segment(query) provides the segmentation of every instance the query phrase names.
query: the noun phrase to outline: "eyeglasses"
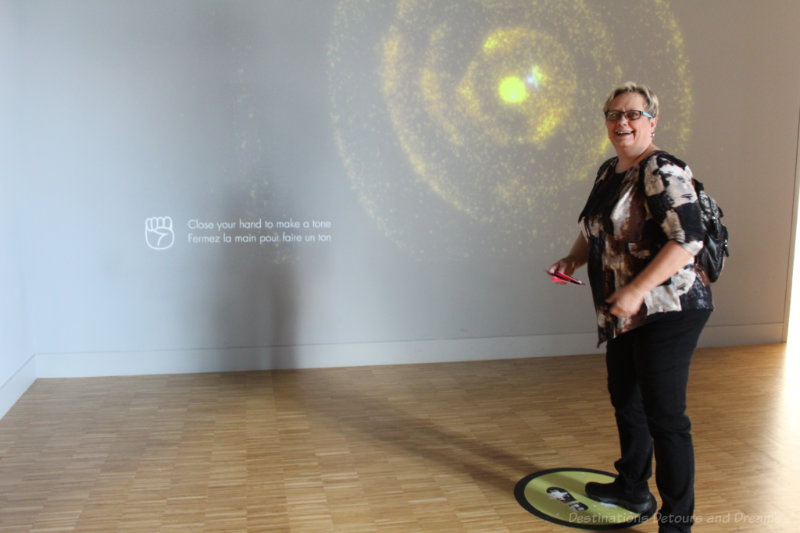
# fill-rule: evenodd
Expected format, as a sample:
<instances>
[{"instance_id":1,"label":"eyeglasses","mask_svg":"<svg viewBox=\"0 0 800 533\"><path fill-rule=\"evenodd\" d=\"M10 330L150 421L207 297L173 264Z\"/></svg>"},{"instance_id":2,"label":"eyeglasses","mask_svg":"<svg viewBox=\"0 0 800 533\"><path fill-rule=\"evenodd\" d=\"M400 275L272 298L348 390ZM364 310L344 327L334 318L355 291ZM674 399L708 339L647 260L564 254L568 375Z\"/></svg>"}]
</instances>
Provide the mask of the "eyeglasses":
<instances>
[{"instance_id":1,"label":"eyeglasses","mask_svg":"<svg viewBox=\"0 0 800 533\"><path fill-rule=\"evenodd\" d=\"M614 122L620 120L623 116L629 121L634 121L639 119L643 115L649 118L654 118L652 115L644 111L638 110L632 110L622 111L610 110L605 112L605 116L606 120Z\"/></svg>"}]
</instances>

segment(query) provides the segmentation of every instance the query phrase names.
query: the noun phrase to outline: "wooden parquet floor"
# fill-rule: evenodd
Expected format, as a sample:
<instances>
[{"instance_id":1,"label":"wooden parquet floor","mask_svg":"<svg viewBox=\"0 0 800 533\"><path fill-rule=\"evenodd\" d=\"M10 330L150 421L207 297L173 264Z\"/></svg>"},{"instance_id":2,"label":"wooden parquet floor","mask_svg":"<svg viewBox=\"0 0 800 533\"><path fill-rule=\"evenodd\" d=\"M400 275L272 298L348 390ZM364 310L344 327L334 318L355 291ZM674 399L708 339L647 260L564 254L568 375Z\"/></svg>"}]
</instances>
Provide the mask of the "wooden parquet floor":
<instances>
[{"instance_id":1,"label":"wooden parquet floor","mask_svg":"<svg viewBox=\"0 0 800 533\"><path fill-rule=\"evenodd\" d=\"M237 373L38 380L0 422L0 532L55 531L129 532L254 531L285 532L552 532L569 530L531 515L516 502L513 491L518 479L545 468L580 467L610 471L618 450L613 415L607 398L602 355L475 362ZM788 358L785 345L700 349L694 360L690 394L697 460L697 531L800 532L800 417L800 357ZM653 520L626 531L654 533L658 530Z\"/></svg>"}]
</instances>

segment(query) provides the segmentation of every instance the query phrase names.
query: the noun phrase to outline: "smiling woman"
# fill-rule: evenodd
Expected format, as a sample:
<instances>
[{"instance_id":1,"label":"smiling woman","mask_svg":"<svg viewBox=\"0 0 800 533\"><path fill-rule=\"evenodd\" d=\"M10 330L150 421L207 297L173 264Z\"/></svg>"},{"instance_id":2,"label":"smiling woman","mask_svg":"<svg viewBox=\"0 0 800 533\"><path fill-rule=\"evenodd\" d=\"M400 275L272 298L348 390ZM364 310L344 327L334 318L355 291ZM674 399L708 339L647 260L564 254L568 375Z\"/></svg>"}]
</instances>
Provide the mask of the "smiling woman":
<instances>
[{"instance_id":1,"label":"smiling woman","mask_svg":"<svg viewBox=\"0 0 800 533\"><path fill-rule=\"evenodd\" d=\"M615 464L619 476L609 483L590 482L584 487L589 498L640 512L650 507L652 498L648 486L654 454L657 465L656 483L663 502L659 515L660 531L690 533L694 508L694 453L686 402L690 363L700 335L713 309L708 281L693 258L702 249L704 234L701 212L690 168L676 157L659 150L652 142L658 120L658 100L648 86L629 82L612 90L603 108L609 139L617 155L601 164L592 191L580 216L581 232L568 255L551 266L550 273L571 275L577 267L587 264L598 323L598 344L605 342L609 391L617 422L622 457Z\"/></svg>"}]
</instances>

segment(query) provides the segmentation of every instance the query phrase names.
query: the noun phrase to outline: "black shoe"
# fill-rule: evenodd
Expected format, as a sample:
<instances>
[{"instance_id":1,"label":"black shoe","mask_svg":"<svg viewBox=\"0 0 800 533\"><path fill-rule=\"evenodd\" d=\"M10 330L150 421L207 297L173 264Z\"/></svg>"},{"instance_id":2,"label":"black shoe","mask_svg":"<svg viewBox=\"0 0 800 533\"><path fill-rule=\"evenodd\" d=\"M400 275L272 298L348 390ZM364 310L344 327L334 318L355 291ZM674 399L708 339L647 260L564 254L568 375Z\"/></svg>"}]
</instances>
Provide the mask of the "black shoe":
<instances>
[{"instance_id":1,"label":"black shoe","mask_svg":"<svg viewBox=\"0 0 800 533\"><path fill-rule=\"evenodd\" d=\"M585 486L586 495L593 500L603 503L609 503L640 514L652 511L654 502L652 495L648 490L631 494L626 491L615 482L608 483L589 482Z\"/></svg>"}]
</instances>

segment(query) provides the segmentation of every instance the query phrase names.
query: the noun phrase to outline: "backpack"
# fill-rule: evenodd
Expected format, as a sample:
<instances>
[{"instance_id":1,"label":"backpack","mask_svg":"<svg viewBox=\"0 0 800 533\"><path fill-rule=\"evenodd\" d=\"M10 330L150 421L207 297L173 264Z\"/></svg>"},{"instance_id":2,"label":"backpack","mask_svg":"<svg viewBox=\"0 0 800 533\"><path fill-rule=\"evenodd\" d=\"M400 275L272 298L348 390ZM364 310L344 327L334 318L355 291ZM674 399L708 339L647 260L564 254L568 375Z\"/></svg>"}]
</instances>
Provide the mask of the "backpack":
<instances>
[{"instance_id":1,"label":"backpack","mask_svg":"<svg viewBox=\"0 0 800 533\"><path fill-rule=\"evenodd\" d=\"M703 184L697 180L692 181L697 194L702 217L702 221L705 232L702 249L695 258L696 264L704 270L710 282L717 282L724 267L726 257L729 257L728 236L728 230L721 220L723 212L714 199L706 193Z\"/></svg>"}]
</instances>

